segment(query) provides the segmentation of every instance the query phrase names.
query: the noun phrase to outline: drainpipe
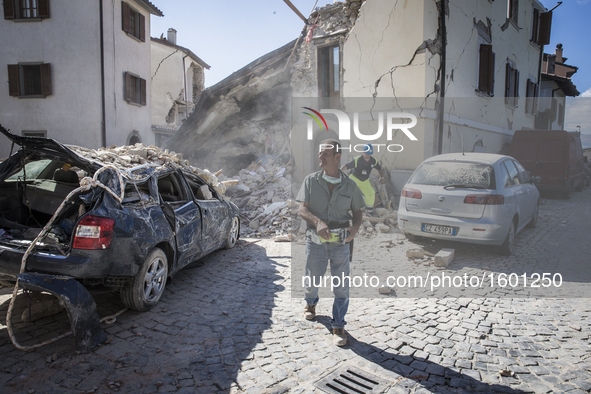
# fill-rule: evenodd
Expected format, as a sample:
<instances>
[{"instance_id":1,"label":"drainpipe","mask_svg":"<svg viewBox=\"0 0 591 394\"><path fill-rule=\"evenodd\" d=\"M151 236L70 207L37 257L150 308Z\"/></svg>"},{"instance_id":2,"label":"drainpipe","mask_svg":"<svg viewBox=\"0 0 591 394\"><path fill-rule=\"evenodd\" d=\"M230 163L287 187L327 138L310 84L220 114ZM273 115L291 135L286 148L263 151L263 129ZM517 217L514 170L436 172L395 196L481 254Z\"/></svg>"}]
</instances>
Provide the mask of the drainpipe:
<instances>
[{"instance_id":1,"label":"drainpipe","mask_svg":"<svg viewBox=\"0 0 591 394\"><path fill-rule=\"evenodd\" d=\"M100 52L101 74L101 141L102 147L106 147L106 111L105 88L105 74L104 53L103 30L103 0L99 0L99 32Z\"/></svg>"},{"instance_id":2,"label":"drainpipe","mask_svg":"<svg viewBox=\"0 0 591 394\"><path fill-rule=\"evenodd\" d=\"M182 59L183 72L184 86L185 106L186 107L185 114L185 119L188 119L189 115L188 114L188 103L187 98L188 100L187 91L186 73L185 64L185 58L190 55L184 55Z\"/></svg>"},{"instance_id":3,"label":"drainpipe","mask_svg":"<svg viewBox=\"0 0 591 394\"><path fill-rule=\"evenodd\" d=\"M440 102L438 114L438 119L439 125L438 129L437 154L442 154L442 142L444 130L444 126L443 122L444 120L445 98L445 89L446 67L446 47L447 43L446 34L446 25L445 18L446 0L440 0L440 23L442 44L441 53L441 75L440 79L441 83L440 90Z\"/></svg>"}]
</instances>

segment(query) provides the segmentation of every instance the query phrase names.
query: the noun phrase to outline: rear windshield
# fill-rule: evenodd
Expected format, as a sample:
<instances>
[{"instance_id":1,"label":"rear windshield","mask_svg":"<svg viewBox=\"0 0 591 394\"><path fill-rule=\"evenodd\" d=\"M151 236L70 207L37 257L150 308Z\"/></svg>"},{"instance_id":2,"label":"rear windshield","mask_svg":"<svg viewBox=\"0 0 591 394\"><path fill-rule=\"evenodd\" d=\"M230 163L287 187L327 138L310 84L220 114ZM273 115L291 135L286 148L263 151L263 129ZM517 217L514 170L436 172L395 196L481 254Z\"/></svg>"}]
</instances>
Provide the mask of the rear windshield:
<instances>
[{"instance_id":1,"label":"rear windshield","mask_svg":"<svg viewBox=\"0 0 591 394\"><path fill-rule=\"evenodd\" d=\"M451 185L460 186L472 186L492 189L494 184L494 169L489 165L473 163L449 162L427 162L421 164L417 169L409 181L410 184L415 184L441 186L447 186Z\"/></svg>"}]
</instances>

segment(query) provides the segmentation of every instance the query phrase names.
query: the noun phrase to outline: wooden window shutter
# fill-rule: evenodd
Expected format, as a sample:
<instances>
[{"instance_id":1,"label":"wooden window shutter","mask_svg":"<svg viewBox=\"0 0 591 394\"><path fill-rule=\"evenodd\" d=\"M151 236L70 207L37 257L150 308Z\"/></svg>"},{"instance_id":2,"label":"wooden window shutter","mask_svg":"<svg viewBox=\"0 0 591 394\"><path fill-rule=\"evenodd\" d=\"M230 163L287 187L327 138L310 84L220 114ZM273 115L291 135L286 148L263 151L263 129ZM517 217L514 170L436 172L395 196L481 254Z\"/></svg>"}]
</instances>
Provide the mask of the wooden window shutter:
<instances>
[{"instance_id":1,"label":"wooden window shutter","mask_svg":"<svg viewBox=\"0 0 591 394\"><path fill-rule=\"evenodd\" d=\"M479 83L478 90L482 92L490 92L490 64L492 60L492 45L482 44L480 46L480 54L479 77Z\"/></svg>"},{"instance_id":2,"label":"wooden window shutter","mask_svg":"<svg viewBox=\"0 0 591 394\"><path fill-rule=\"evenodd\" d=\"M508 62L506 65L506 71L505 92L505 100L506 102L510 102L512 101L508 98L511 97L511 80L512 68L511 66Z\"/></svg>"},{"instance_id":3,"label":"wooden window shutter","mask_svg":"<svg viewBox=\"0 0 591 394\"><path fill-rule=\"evenodd\" d=\"M494 52L492 52L492 61L490 64L490 88L491 86L490 95L493 96L494 96L495 73L495 63L496 57Z\"/></svg>"},{"instance_id":4,"label":"wooden window shutter","mask_svg":"<svg viewBox=\"0 0 591 394\"><path fill-rule=\"evenodd\" d=\"M515 75L515 82L514 80L515 85L514 89L515 97L519 97L519 71L515 69L514 71Z\"/></svg>"},{"instance_id":5,"label":"wooden window shutter","mask_svg":"<svg viewBox=\"0 0 591 394\"><path fill-rule=\"evenodd\" d=\"M541 13L540 20L539 36L538 43L540 45L548 45L550 41L550 37L552 17L552 11Z\"/></svg>"},{"instance_id":6,"label":"wooden window shutter","mask_svg":"<svg viewBox=\"0 0 591 394\"><path fill-rule=\"evenodd\" d=\"M140 12L139 15L139 38L141 41L145 41L145 17Z\"/></svg>"},{"instance_id":7,"label":"wooden window shutter","mask_svg":"<svg viewBox=\"0 0 591 394\"><path fill-rule=\"evenodd\" d=\"M146 80L144 79L140 79L140 104L142 105L146 105L146 94L147 96L146 87Z\"/></svg>"},{"instance_id":8,"label":"wooden window shutter","mask_svg":"<svg viewBox=\"0 0 591 394\"><path fill-rule=\"evenodd\" d=\"M533 10L532 31L531 41L538 43L539 39L539 24L540 14L538 9L534 8Z\"/></svg>"},{"instance_id":9,"label":"wooden window shutter","mask_svg":"<svg viewBox=\"0 0 591 394\"><path fill-rule=\"evenodd\" d=\"M49 18L50 15L49 10L49 0L38 0L38 16L41 18Z\"/></svg>"},{"instance_id":10,"label":"wooden window shutter","mask_svg":"<svg viewBox=\"0 0 591 394\"><path fill-rule=\"evenodd\" d=\"M129 28L130 23L129 6L127 3L123 2L121 3L122 7L122 30L126 32L129 32L130 26Z\"/></svg>"},{"instance_id":11,"label":"wooden window shutter","mask_svg":"<svg viewBox=\"0 0 591 394\"><path fill-rule=\"evenodd\" d=\"M124 98L127 102L131 101L131 75L125 71L124 76Z\"/></svg>"},{"instance_id":12,"label":"wooden window shutter","mask_svg":"<svg viewBox=\"0 0 591 394\"><path fill-rule=\"evenodd\" d=\"M14 0L3 0L4 19L13 19L16 17L15 12L14 4Z\"/></svg>"},{"instance_id":13,"label":"wooden window shutter","mask_svg":"<svg viewBox=\"0 0 591 394\"><path fill-rule=\"evenodd\" d=\"M45 63L40 65L41 73L41 94L47 96L52 94L51 75L51 68L49 63Z\"/></svg>"},{"instance_id":14,"label":"wooden window shutter","mask_svg":"<svg viewBox=\"0 0 591 394\"><path fill-rule=\"evenodd\" d=\"M8 67L9 96L20 96L20 79L19 64L9 64Z\"/></svg>"}]
</instances>

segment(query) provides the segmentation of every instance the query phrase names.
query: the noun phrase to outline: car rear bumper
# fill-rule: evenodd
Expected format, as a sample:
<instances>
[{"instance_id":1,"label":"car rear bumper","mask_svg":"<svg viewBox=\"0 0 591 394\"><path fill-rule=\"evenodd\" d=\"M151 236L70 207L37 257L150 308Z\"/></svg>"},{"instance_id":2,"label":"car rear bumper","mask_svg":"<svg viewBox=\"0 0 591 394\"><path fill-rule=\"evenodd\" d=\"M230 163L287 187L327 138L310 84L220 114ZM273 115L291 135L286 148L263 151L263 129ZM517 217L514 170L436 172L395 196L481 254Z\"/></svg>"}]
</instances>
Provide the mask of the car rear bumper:
<instances>
[{"instance_id":1,"label":"car rear bumper","mask_svg":"<svg viewBox=\"0 0 591 394\"><path fill-rule=\"evenodd\" d=\"M507 235L509 229L509 225L505 226L499 224L491 219L484 217L476 220L472 219L465 219L446 217L438 215L432 215L421 213L415 213L404 209L398 211L398 224L401 231L408 234L436 239L462 242L478 244L499 245L503 243ZM448 235L422 231L422 224L429 224L439 226L455 227L457 230L456 235Z\"/></svg>"},{"instance_id":2,"label":"car rear bumper","mask_svg":"<svg viewBox=\"0 0 591 394\"><path fill-rule=\"evenodd\" d=\"M84 253L71 253L66 256L59 254L40 252L31 253L27 259L26 272L35 272L56 275L63 275L75 278L80 278L99 277L108 275L110 268L110 264L105 264L103 260L104 252L102 251L84 251ZM0 245L0 276L5 278L9 277L15 279L19 273L24 250L15 249L4 245ZM103 252L103 257L100 253Z\"/></svg>"}]
</instances>

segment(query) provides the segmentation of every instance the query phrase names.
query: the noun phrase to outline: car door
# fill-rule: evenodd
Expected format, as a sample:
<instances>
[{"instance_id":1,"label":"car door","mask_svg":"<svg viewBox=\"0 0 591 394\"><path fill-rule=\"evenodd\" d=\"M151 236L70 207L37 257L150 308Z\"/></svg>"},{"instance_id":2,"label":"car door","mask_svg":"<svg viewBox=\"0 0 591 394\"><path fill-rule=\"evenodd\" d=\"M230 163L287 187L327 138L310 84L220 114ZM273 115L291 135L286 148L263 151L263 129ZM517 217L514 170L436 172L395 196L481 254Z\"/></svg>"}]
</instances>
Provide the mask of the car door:
<instances>
[{"instance_id":1,"label":"car door","mask_svg":"<svg viewBox=\"0 0 591 394\"><path fill-rule=\"evenodd\" d=\"M184 186L179 173L175 172L158 179L158 188L164 212L174 229L176 235L175 239L177 251L177 261L178 269L194 261L203 254L202 223L202 216L199 207L192 198Z\"/></svg>"},{"instance_id":2,"label":"car door","mask_svg":"<svg viewBox=\"0 0 591 394\"><path fill-rule=\"evenodd\" d=\"M538 198L539 194L535 186L531 177L526 169L517 161L513 160L513 163L517 168L521 178L522 183L521 185L523 189L524 193L524 205L523 209L527 211L526 221L529 221L533 216L536 210Z\"/></svg>"},{"instance_id":3,"label":"car door","mask_svg":"<svg viewBox=\"0 0 591 394\"><path fill-rule=\"evenodd\" d=\"M184 173L187 182L192 192L194 201L200 209L202 217L202 237L203 253L208 253L218 249L225 243L229 228L229 216L228 207L226 203L220 200L219 196L213 187L209 186L203 179L193 174L188 173ZM204 188L210 193L204 193L199 189Z\"/></svg>"},{"instance_id":4,"label":"car door","mask_svg":"<svg viewBox=\"0 0 591 394\"><path fill-rule=\"evenodd\" d=\"M527 188L523 183L522 179L516 166L514 160L508 159L503 162L508 170L512 185L505 189L509 194L514 205L514 212L518 214L519 218L519 222L516 228L520 228L527 220L531 214L528 214L528 197Z\"/></svg>"}]
</instances>

